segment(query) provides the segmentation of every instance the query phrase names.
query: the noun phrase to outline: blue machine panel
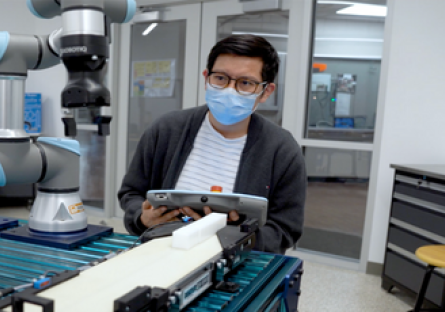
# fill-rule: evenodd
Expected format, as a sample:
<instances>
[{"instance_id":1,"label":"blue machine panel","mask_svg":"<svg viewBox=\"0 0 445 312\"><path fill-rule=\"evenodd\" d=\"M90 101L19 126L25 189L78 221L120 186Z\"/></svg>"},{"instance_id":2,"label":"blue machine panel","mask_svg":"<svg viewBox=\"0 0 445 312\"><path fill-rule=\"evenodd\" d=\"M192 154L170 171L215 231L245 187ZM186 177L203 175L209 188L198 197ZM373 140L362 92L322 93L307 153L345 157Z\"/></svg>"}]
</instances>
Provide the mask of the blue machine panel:
<instances>
[{"instance_id":1,"label":"blue machine panel","mask_svg":"<svg viewBox=\"0 0 445 312\"><path fill-rule=\"evenodd\" d=\"M70 250L87 243L98 239L98 238L112 234L113 230L111 227L107 227L94 225L88 225L87 231L72 235L43 235L30 232L28 224L23 226L8 230L0 233L0 237L7 239L19 241L52 247Z\"/></svg>"}]
</instances>

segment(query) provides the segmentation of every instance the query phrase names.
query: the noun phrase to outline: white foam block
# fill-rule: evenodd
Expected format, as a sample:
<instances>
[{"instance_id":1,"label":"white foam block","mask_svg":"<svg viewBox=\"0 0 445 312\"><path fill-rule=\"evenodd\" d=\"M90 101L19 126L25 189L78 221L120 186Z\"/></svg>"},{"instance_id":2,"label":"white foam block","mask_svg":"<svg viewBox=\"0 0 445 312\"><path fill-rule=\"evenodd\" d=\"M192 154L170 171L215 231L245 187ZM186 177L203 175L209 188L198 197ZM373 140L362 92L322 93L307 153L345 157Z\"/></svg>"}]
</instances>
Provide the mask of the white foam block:
<instances>
[{"instance_id":1,"label":"white foam block","mask_svg":"<svg viewBox=\"0 0 445 312\"><path fill-rule=\"evenodd\" d=\"M225 227L227 223L227 215L220 213L212 213L189 225L179 229L173 232L172 247L175 248L188 250L188 249L192 248L216 234L217 231Z\"/></svg>"}]
</instances>

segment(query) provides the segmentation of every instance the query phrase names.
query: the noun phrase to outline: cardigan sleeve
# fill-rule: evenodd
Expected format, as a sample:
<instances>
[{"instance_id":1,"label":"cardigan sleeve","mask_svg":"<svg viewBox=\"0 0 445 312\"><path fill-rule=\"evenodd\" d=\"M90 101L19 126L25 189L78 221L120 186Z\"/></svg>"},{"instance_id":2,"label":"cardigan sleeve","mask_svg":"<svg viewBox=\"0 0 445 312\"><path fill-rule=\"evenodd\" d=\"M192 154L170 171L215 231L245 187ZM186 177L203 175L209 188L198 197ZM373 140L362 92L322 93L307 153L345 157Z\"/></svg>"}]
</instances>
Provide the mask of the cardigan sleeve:
<instances>
[{"instance_id":1,"label":"cardigan sleeve","mask_svg":"<svg viewBox=\"0 0 445 312\"><path fill-rule=\"evenodd\" d=\"M277 159L280 163L274 164L275 172L269 198L268 217L266 224L258 231L257 236L256 249L276 253L284 254L286 250L294 245L298 240L302 234L304 217L304 208L306 197L307 179L304 158L300 148L294 140L288 144L288 148L279 153Z\"/></svg>"},{"instance_id":2,"label":"cardigan sleeve","mask_svg":"<svg viewBox=\"0 0 445 312\"><path fill-rule=\"evenodd\" d=\"M140 219L142 204L145 200L147 190L166 188L173 188L175 179L179 174L180 163L185 161L191 148L189 142L193 140L198 131L207 111L207 107L197 107L192 109L173 111L167 113L155 120L149 128L144 133L139 142L132 160L118 193L118 197L121 207L125 211L124 220L124 224L129 233L135 235L140 235L146 228L142 223Z\"/></svg>"},{"instance_id":3,"label":"cardigan sleeve","mask_svg":"<svg viewBox=\"0 0 445 312\"><path fill-rule=\"evenodd\" d=\"M142 204L145 199L145 192L150 189L151 171L153 156L153 146L154 142L152 134L154 130L150 128L144 133L139 142L133 158L126 174L123 179L121 187L118 193L118 197L121 207L125 211L124 218L124 224L129 233L133 235L141 235L145 228L140 220L142 209Z\"/></svg>"}]
</instances>

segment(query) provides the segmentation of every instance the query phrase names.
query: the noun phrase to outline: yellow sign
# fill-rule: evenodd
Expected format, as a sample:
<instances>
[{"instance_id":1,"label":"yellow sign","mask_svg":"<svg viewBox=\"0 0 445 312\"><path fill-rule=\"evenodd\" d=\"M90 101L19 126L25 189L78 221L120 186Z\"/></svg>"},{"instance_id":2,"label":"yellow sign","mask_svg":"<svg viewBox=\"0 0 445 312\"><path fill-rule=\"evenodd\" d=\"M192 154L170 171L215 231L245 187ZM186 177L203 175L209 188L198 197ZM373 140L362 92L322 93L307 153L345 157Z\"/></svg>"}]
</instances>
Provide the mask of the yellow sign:
<instances>
[{"instance_id":1,"label":"yellow sign","mask_svg":"<svg viewBox=\"0 0 445 312\"><path fill-rule=\"evenodd\" d=\"M136 61L134 61L132 65L132 97L172 97L175 85L176 73L175 65L177 60L171 59L167 60Z\"/></svg>"}]
</instances>

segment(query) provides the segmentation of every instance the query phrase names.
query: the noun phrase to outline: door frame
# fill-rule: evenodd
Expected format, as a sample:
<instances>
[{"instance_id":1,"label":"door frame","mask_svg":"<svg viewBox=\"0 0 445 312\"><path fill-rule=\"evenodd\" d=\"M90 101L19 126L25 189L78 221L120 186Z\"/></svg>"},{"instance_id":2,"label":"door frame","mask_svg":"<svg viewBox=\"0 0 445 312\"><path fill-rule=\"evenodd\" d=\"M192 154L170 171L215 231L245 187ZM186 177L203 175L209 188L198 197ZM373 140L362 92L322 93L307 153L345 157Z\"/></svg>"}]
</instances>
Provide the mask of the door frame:
<instances>
[{"instance_id":1,"label":"door frame","mask_svg":"<svg viewBox=\"0 0 445 312\"><path fill-rule=\"evenodd\" d=\"M128 129L128 118L130 87L129 78L130 80L131 42L131 29L132 23L119 25L119 30L118 41L115 43L117 47L119 58L117 65L117 74L114 81L114 90L118 90L118 94L116 94L117 109L113 132L116 144L114 149L116 157L114 168L106 168L114 171L114 198L110 207L110 217L117 217L122 218L124 215L117 198L117 194L120 188L122 180L127 170L127 151ZM183 109L197 106L197 98L199 58L199 49L201 22L201 3L161 7L160 21L163 22L182 20L186 20L186 37L184 77L188 77L184 80L183 95Z\"/></svg>"}]
</instances>

